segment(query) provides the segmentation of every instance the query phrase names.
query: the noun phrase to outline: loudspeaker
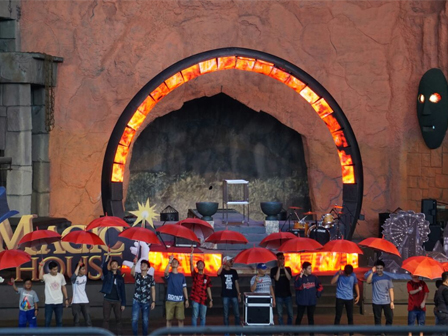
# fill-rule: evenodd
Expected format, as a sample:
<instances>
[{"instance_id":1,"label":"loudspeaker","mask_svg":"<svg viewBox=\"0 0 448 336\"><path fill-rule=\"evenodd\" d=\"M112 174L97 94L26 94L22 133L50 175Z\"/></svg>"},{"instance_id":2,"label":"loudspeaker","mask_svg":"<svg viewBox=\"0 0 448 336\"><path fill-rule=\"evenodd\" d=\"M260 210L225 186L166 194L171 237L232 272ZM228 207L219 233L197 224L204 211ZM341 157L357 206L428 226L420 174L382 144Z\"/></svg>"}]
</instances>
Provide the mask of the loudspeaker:
<instances>
[{"instance_id":1,"label":"loudspeaker","mask_svg":"<svg viewBox=\"0 0 448 336\"><path fill-rule=\"evenodd\" d=\"M433 199L422 199L421 202L421 212L425 214L426 220L428 220L431 226L432 225L436 225L437 223L437 201Z\"/></svg>"},{"instance_id":2,"label":"loudspeaker","mask_svg":"<svg viewBox=\"0 0 448 336\"><path fill-rule=\"evenodd\" d=\"M385 222L389 217L390 213L379 213L379 228L378 237L381 238L383 237L383 232L382 234L383 228L383 226Z\"/></svg>"},{"instance_id":3,"label":"loudspeaker","mask_svg":"<svg viewBox=\"0 0 448 336\"><path fill-rule=\"evenodd\" d=\"M437 223L436 225L431 225L429 226L430 230L429 237L428 235L429 240L423 244L425 250L428 251L433 251L435 245L439 240L443 245L442 236L442 230L441 225Z\"/></svg>"},{"instance_id":4,"label":"loudspeaker","mask_svg":"<svg viewBox=\"0 0 448 336\"><path fill-rule=\"evenodd\" d=\"M248 306L250 307L246 307L245 321L247 325L259 325L257 324L265 325L269 325L271 320L271 307L268 306L264 307Z\"/></svg>"},{"instance_id":5,"label":"loudspeaker","mask_svg":"<svg viewBox=\"0 0 448 336\"><path fill-rule=\"evenodd\" d=\"M184 238L174 237L174 246L179 247L192 247L190 246L198 247L198 243Z\"/></svg>"}]
</instances>

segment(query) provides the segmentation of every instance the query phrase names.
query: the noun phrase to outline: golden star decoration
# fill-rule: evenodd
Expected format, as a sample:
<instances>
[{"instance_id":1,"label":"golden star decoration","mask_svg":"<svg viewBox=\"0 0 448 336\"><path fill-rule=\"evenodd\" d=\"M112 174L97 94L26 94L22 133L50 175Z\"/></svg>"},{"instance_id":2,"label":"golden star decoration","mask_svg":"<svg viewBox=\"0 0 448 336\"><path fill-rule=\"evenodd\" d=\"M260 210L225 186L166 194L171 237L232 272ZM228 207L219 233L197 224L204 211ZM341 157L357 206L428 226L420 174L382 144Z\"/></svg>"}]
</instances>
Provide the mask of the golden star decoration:
<instances>
[{"instance_id":1,"label":"golden star decoration","mask_svg":"<svg viewBox=\"0 0 448 336\"><path fill-rule=\"evenodd\" d=\"M145 204L138 202L138 210L136 211L131 211L129 212L137 216L137 218L133 226L136 226L138 223L146 221L154 228L153 219L154 219L160 214L157 214L154 210L155 206L157 205L150 206L149 199L147 199L146 204Z\"/></svg>"}]
</instances>

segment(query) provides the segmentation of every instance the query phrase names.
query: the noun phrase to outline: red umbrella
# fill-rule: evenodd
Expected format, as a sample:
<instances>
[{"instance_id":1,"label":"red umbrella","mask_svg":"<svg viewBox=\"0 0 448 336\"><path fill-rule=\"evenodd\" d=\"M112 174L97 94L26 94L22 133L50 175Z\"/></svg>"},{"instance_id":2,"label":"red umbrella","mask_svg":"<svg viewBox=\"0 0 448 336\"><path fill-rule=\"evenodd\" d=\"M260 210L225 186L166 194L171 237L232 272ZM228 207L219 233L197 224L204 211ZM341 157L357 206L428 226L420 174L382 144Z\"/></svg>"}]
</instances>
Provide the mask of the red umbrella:
<instances>
[{"instance_id":1,"label":"red umbrella","mask_svg":"<svg viewBox=\"0 0 448 336\"><path fill-rule=\"evenodd\" d=\"M37 230L29 233L23 236L21 240L18 243L19 246L24 247L33 247L42 245L47 244L51 244L61 239L61 235L56 232L49 230Z\"/></svg>"},{"instance_id":2,"label":"red umbrella","mask_svg":"<svg viewBox=\"0 0 448 336\"><path fill-rule=\"evenodd\" d=\"M289 240L297 238L298 237L289 232L275 232L277 233L272 233L270 234L262 240L259 244L259 246L266 248L274 249L278 249L283 243Z\"/></svg>"},{"instance_id":3,"label":"red umbrella","mask_svg":"<svg viewBox=\"0 0 448 336\"><path fill-rule=\"evenodd\" d=\"M139 227L132 227L125 230L118 235L120 237L126 238L132 240L145 242L149 244L155 244L159 245L161 244L156 234L150 230L145 228Z\"/></svg>"},{"instance_id":4,"label":"red umbrella","mask_svg":"<svg viewBox=\"0 0 448 336\"><path fill-rule=\"evenodd\" d=\"M281 245L278 249L278 251L287 252L313 251L322 248L322 245L313 239L307 238L297 237L295 238L287 241Z\"/></svg>"},{"instance_id":5,"label":"red umbrella","mask_svg":"<svg viewBox=\"0 0 448 336\"><path fill-rule=\"evenodd\" d=\"M333 240L326 243L320 251L322 252L345 253L352 253L363 254L362 250L360 249L356 243L347 240L341 239L337 239L339 240Z\"/></svg>"},{"instance_id":6,"label":"red umbrella","mask_svg":"<svg viewBox=\"0 0 448 336\"><path fill-rule=\"evenodd\" d=\"M413 275L419 276L427 278L432 279L440 278L444 270L443 265L437 261L429 257L423 256L415 256L404 260L401 267L409 272Z\"/></svg>"},{"instance_id":7,"label":"red umbrella","mask_svg":"<svg viewBox=\"0 0 448 336\"><path fill-rule=\"evenodd\" d=\"M207 242L217 244L245 244L249 243L245 236L238 232L229 230L224 230L213 233L210 237L207 238L205 242Z\"/></svg>"},{"instance_id":8,"label":"red umbrella","mask_svg":"<svg viewBox=\"0 0 448 336\"><path fill-rule=\"evenodd\" d=\"M112 216L107 216L106 214L106 216L98 218L89 223L86 228L87 231L90 230L101 227L103 228L106 227L129 227L129 224L128 224L122 219L118 217Z\"/></svg>"},{"instance_id":9,"label":"red umbrella","mask_svg":"<svg viewBox=\"0 0 448 336\"><path fill-rule=\"evenodd\" d=\"M203 236L205 238L209 237L210 235L214 233L214 228L207 222L198 218L188 218L178 222L177 225L181 225L191 230L199 237L199 236Z\"/></svg>"},{"instance_id":10,"label":"red umbrella","mask_svg":"<svg viewBox=\"0 0 448 336\"><path fill-rule=\"evenodd\" d=\"M11 268L18 267L27 262L31 261L31 256L27 253L23 251L19 250L6 250L0 253L0 270L5 269Z\"/></svg>"},{"instance_id":11,"label":"red umbrella","mask_svg":"<svg viewBox=\"0 0 448 336\"><path fill-rule=\"evenodd\" d=\"M76 231L72 231L66 235L62 238L62 241L67 242L76 243L74 244L96 245L105 245L105 244L101 238L97 235L89 231L82 230L78 230Z\"/></svg>"},{"instance_id":12,"label":"red umbrella","mask_svg":"<svg viewBox=\"0 0 448 336\"><path fill-rule=\"evenodd\" d=\"M182 238L200 243L197 237L194 232L180 225L167 224L160 227L155 231L165 234L170 235L177 237Z\"/></svg>"},{"instance_id":13,"label":"red umbrella","mask_svg":"<svg viewBox=\"0 0 448 336\"><path fill-rule=\"evenodd\" d=\"M372 237L365 239L357 244L360 246L368 247L373 249L392 254L396 255L400 257L401 257L401 255L398 250L394 244L382 238L378 238Z\"/></svg>"},{"instance_id":14,"label":"red umbrella","mask_svg":"<svg viewBox=\"0 0 448 336\"><path fill-rule=\"evenodd\" d=\"M234 259L234 263L250 264L265 263L270 261L277 260L277 256L271 251L265 248L255 247L241 251Z\"/></svg>"}]
</instances>

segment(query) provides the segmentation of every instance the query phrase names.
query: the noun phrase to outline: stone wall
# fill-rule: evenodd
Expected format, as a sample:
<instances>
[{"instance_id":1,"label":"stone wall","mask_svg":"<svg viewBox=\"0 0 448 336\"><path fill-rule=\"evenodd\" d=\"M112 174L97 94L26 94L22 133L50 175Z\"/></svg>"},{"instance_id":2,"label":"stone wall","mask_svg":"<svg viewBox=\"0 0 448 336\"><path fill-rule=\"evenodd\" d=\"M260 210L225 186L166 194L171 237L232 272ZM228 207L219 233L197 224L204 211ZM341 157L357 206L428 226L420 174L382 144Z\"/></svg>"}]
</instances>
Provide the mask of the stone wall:
<instances>
[{"instance_id":1,"label":"stone wall","mask_svg":"<svg viewBox=\"0 0 448 336\"><path fill-rule=\"evenodd\" d=\"M100 178L104 151L114 125L124 108L139 89L166 67L190 55L215 48L234 46L256 49L284 58L305 70L321 83L335 98L345 113L357 137L363 159L365 182L363 212L367 218L355 230L355 236L377 235L378 229L378 212L416 206L411 181L410 162L425 152L410 152L409 148L420 148L422 140L416 125L416 95L419 79L429 67L439 66L447 73L446 22L445 1L356 1L283 1L279 2L263 1L126 1L88 2L76 1L22 1L21 38L23 51L39 51L64 57L64 64L60 68L56 93L56 126L50 138L51 181L50 215L66 217L76 224L85 224L101 214ZM314 209L320 213L328 212L332 204L341 202L341 172L334 144L326 127L307 104L295 93L271 79L255 74L229 71L200 77L176 90L159 103L147 118L147 123L180 107L186 101L223 92L256 111L266 111L284 124L303 135L311 200Z\"/></svg>"}]
</instances>

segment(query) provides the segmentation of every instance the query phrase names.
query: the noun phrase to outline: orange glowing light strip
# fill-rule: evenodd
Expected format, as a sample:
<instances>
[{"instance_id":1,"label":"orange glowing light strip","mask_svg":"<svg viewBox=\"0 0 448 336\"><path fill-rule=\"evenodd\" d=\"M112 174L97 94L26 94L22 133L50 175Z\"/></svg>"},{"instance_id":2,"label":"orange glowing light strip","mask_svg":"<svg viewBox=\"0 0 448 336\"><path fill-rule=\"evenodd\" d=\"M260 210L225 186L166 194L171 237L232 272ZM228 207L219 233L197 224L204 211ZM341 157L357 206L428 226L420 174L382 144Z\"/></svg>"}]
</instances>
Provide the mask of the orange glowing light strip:
<instances>
[{"instance_id":1,"label":"orange glowing light strip","mask_svg":"<svg viewBox=\"0 0 448 336\"><path fill-rule=\"evenodd\" d=\"M342 169L342 175L343 183L346 184L353 184L355 183L354 166L343 166Z\"/></svg>"},{"instance_id":2,"label":"orange glowing light strip","mask_svg":"<svg viewBox=\"0 0 448 336\"><path fill-rule=\"evenodd\" d=\"M324 98L322 98L318 100L315 103L311 104L313 108L322 119L332 113L334 112Z\"/></svg>"},{"instance_id":3,"label":"orange glowing light strip","mask_svg":"<svg viewBox=\"0 0 448 336\"><path fill-rule=\"evenodd\" d=\"M344 132L341 130L340 130L333 133L332 134L333 139L337 147L348 147L348 145Z\"/></svg>"},{"instance_id":4,"label":"orange glowing light strip","mask_svg":"<svg viewBox=\"0 0 448 336\"><path fill-rule=\"evenodd\" d=\"M167 95L171 90L169 89L165 83L163 83L157 87L154 91L150 93L150 96L157 102Z\"/></svg>"},{"instance_id":5,"label":"orange glowing light strip","mask_svg":"<svg viewBox=\"0 0 448 336\"><path fill-rule=\"evenodd\" d=\"M131 128L137 131L145 119L146 117L147 116L141 113L137 110L134 114L131 119L128 123L127 125Z\"/></svg>"},{"instance_id":6,"label":"orange glowing light strip","mask_svg":"<svg viewBox=\"0 0 448 336\"><path fill-rule=\"evenodd\" d=\"M271 77L283 83L284 83L289 79L290 75L290 74L286 72L275 67L274 67L269 75Z\"/></svg>"},{"instance_id":7,"label":"orange glowing light strip","mask_svg":"<svg viewBox=\"0 0 448 336\"><path fill-rule=\"evenodd\" d=\"M329 252L308 252L304 253L284 253L285 259L285 265L290 267L293 274L298 274L301 270L301 266L303 262L307 261L311 263L313 272L319 271L323 272L328 271L337 271L344 267L347 263L348 264L352 265L355 269L359 267L358 260L358 254L333 253Z\"/></svg>"},{"instance_id":8,"label":"orange glowing light strip","mask_svg":"<svg viewBox=\"0 0 448 336\"><path fill-rule=\"evenodd\" d=\"M179 266L178 271L186 275L191 275L190 266L190 253L178 253L156 252L150 251L149 254L148 259L151 265L155 269L155 273L162 276L169 261L169 258L172 254L179 262ZM222 255L215 253L209 254L193 254L193 260L195 267L198 260L202 260L205 264L205 268L204 273L213 276L217 276L217 272L220 267L222 263Z\"/></svg>"},{"instance_id":9,"label":"orange glowing light strip","mask_svg":"<svg viewBox=\"0 0 448 336\"><path fill-rule=\"evenodd\" d=\"M322 119L325 123L330 131L331 132L333 133L337 131L341 130L341 127L337 120L333 115L334 114L330 114L323 118Z\"/></svg>"},{"instance_id":10,"label":"orange glowing light strip","mask_svg":"<svg viewBox=\"0 0 448 336\"><path fill-rule=\"evenodd\" d=\"M129 147L135 135L136 131L128 127L126 127L124 131L120 140L119 144Z\"/></svg>"},{"instance_id":11,"label":"orange glowing light strip","mask_svg":"<svg viewBox=\"0 0 448 336\"><path fill-rule=\"evenodd\" d=\"M201 74L198 63L194 65L181 71L182 74L185 82L186 82L195 78L201 75Z\"/></svg>"},{"instance_id":12,"label":"orange glowing light strip","mask_svg":"<svg viewBox=\"0 0 448 336\"><path fill-rule=\"evenodd\" d=\"M319 99L319 97L312 89L307 86L300 91L300 95L309 103L311 104L315 102L315 101Z\"/></svg>"},{"instance_id":13,"label":"orange glowing light strip","mask_svg":"<svg viewBox=\"0 0 448 336\"><path fill-rule=\"evenodd\" d=\"M143 102L137 109L138 111L146 116L155 105L156 103L152 98L151 96L148 96Z\"/></svg>"},{"instance_id":14,"label":"orange glowing light strip","mask_svg":"<svg viewBox=\"0 0 448 336\"><path fill-rule=\"evenodd\" d=\"M235 56L232 56L228 57L219 57L218 60L218 68L216 69L221 70L234 69L236 64L236 58Z\"/></svg>"},{"instance_id":15,"label":"orange glowing light strip","mask_svg":"<svg viewBox=\"0 0 448 336\"><path fill-rule=\"evenodd\" d=\"M216 71L218 69L217 62L215 58L208 60L199 63L199 68L202 76L203 73L204 74Z\"/></svg>"},{"instance_id":16,"label":"orange glowing light strip","mask_svg":"<svg viewBox=\"0 0 448 336\"><path fill-rule=\"evenodd\" d=\"M306 84L301 81L295 77L294 76L290 76L286 81L285 84L294 90L299 93L305 88Z\"/></svg>"},{"instance_id":17,"label":"orange glowing light strip","mask_svg":"<svg viewBox=\"0 0 448 336\"><path fill-rule=\"evenodd\" d=\"M179 72L178 72L166 80L165 79L165 83L170 90L173 90L178 87L184 84L184 79L181 73Z\"/></svg>"},{"instance_id":18,"label":"orange glowing light strip","mask_svg":"<svg viewBox=\"0 0 448 336\"><path fill-rule=\"evenodd\" d=\"M128 147L120 145L117 148L117 149L114 160L115 163L125 164L129 149L129 147Z\"/></svg>"},{"instance_id":19,"label":"orange glowing light strip","mask_svg":"<svg viewBox=\"0 0 448 336\"><path fill-rule=\"evenodd\" d=\"M270 74L275 64L260 60L257 59L255 64L252 70L253 71L261 74L268 75Z\"/></svg>"},{"instance_id":20,"label":"orange glowing light strip","mask_svg":"<svg viewBox=\"0 0 448 336\"><path fill-rule=\"evenodd\" d=\"M113 164L112 181L113 182L121 182L123 181L124 171L124 166L123 164L115 163Z\"/></svg>"},{"instance_id":21,"label":"orange glowing light strip","mask_svg":"<svg viewBox=\"0 0 448 336\"><path fill-rule=\"evenodd\" d=\"M237 60L235 68L236 69L248 71L252 71L253 68L256 60L252 58L241 57L237 57Z\"/></svg>"},{"instance_id":22,"label":"orange glowing light strip","mask_svg":"<svg viewBox=\"0 0 448 336\"><path fill-rule=\"evenodd\" d=\"M342 149L340 150L338 150L339 159L340 159L341 166L353 165L353 162L350 154L348 154Z\"/></svg>"}]
</instances>

